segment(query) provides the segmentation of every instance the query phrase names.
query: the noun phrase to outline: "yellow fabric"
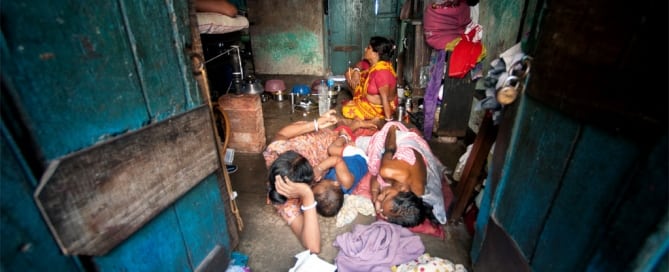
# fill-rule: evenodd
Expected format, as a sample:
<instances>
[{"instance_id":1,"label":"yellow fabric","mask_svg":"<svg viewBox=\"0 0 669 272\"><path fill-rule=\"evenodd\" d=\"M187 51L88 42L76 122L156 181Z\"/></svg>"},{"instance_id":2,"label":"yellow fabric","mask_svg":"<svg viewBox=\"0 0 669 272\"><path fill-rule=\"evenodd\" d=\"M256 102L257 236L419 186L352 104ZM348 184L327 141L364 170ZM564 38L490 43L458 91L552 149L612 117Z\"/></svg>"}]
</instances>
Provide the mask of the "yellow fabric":
<instances>
[{"instance_id":1,"label":"yellow fabric","mask_svg":"<svg viewBox=\"0 0 669 272\"><path fill-rule=\"evenodd\" d=\"M372 77L370 76L373 72L381 70L389 70L396 78L396 73L390 63L386 61L379 61L369 69L361 72L361 77L360 81L364 84L359 84L355 89L353 95L353 99L342 105L342 114L345 118L361 120L368 120L376 118L385 118L383 109L383 105L374 104L367 100L367 90L369 82ZM389 102L392 110L395 110L397 102L394 100Z\"/></svg>"}]
</instances>

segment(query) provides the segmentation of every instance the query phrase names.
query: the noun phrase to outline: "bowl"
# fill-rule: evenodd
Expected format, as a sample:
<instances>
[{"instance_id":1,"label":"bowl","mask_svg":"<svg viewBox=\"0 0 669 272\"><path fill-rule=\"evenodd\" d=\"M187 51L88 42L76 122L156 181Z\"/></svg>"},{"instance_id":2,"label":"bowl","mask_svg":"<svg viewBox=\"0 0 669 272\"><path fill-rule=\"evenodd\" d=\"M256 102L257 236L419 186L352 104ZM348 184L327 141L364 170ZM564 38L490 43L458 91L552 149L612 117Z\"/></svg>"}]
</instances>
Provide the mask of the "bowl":
<instances>
[{"instance_id":1,"label":"bowl","mask_svg":"<svg viewBox=\"0 0 669 272\"><path fill-rule=\"evenodd\" d=\"M280 91L284 91L287 89L283 80L275 79L270 79L272 80L267 80L265 84L265 91L268 92L272 93Z\"/></svg>"},{"instance_id":2,"label":"bowl","mask_svg":"<svg viewBox=\"0 0 669 272\"><path fill-rule=\"evenodd\" d=\"M311 93L310 87L306 85L303 84L299 84L292 87L292 93L295 93L301 95L307 95Z\"/></svg>"}]
</instances>

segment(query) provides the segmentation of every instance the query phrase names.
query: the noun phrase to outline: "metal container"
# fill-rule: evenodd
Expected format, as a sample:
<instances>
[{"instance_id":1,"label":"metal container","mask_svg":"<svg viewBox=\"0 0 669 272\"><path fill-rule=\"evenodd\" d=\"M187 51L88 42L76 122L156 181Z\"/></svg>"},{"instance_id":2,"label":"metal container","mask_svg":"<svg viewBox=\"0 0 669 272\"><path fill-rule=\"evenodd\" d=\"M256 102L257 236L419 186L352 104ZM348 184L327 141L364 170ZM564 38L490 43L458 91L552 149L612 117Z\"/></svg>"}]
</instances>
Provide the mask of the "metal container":
<instances>
[{"instance_id":1,"label":"metal container","mask_svg":"<svg viewBox=\"0 0 669 272\"><path fill-rule=\"evenodd\" d=\"M413 102L411 97L406 97L405 106L406 113L407 112L412 112L413 108Z\"/></svg>"},{"instance_id":2,"label":"metal container","mask_svg":"<svg viewBox=\"0 0 669 272\"><path fill-rule=\"evenodd\" d=\"M405 106L401 105L397 108L397 121L403 122L405 118L406 112Z\"/></svg>"},{"instance_id":3,"label":"metal container","mask_svg":"<svg viewBox=\"0 0 669 272\"><path fill-rule=\"evenodd\" d=\"M280 90L278 91L272 92L272 93L274 100L278 101L280 102L285 100L287 95L288 95L286 91L287 90Z\"/></svg>"}]
</instances>

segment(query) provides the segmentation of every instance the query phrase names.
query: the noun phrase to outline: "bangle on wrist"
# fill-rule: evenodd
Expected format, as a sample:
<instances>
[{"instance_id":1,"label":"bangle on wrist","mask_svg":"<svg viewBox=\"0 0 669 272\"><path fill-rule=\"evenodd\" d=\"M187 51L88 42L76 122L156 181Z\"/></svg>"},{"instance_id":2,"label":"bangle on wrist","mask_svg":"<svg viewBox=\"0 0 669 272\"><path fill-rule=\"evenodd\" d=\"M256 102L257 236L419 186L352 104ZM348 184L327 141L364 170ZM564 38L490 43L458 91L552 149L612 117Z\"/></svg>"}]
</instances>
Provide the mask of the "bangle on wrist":
<instances>
[{"instance_id":1,"label":"bangle on wrist","mask_svg":"<svg viewBox=\"0 0 669 272\"><path fill-rule=\"evenodd\" d=\"M314 129L317 133L319 130L319 128L317 119L315 119L313 121L314 125Z\"/></svg>"},{"instance_id":2,"label":"bangle on wrist","mask_svg":"<svg viewBox=\"0 0 669 272\"><path fill-rule=\"evenodd\" d=\"M360 72L360 68L356 67L352 69L355 71L356 71Z\"/></svg>"},{"instance_id":3,"label":"bangle on wrist","mask_svg":"<svg viewBox=\"0 0 669 272\"><path fill-rule=\"evenodd\" d=\"M350 140L348 136L344 134L341 134L338 136L344 138L346 143L348 143Z\"/></svg>"},{"instance_id":4,"label":"bangle on wrist","mask_svg":"<svg viewBox=\"0 0 669 272\"><path fill-rule=\"evenodd\" d=\"M317 201L314 201L313 203L307 206L301 205L301 210L304 211L305 211L315 208L317 204Z\"/></svg>"}]
</instances>

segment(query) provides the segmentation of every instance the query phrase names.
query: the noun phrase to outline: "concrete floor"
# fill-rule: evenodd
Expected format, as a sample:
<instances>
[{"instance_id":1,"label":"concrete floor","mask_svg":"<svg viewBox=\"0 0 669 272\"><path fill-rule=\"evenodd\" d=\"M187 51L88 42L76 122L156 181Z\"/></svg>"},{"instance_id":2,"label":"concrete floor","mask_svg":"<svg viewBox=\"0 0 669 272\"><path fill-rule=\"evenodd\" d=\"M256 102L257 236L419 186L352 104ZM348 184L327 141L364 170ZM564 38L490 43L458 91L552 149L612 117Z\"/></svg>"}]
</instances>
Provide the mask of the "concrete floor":
<instances>
[{"instance_id":1,"label":"concrete floor","mask_svg":"<svg viewBox=\"0 0 669 272\"><path fill-rule=\"evenodd\" d=\"M234 163L239 166L239 170L231 175L233 190L238 193L237 202L244 224L239 244L235 250L249 256L248 264L253 272L274 271L288 271L295 263L294 255L305 250L289 228L277 214L271 205L266 205L265 199L266 191L265 184L267 173L262 155L258 153L247 153L235 152ZM471 239L463 224L454 225L448 224L443 226L447 237L443 241L433 236L419 234L427 252L432 256L447 259L457 264L463 264L470 271L471 264L469 254ZM270 100L262 104L265 129L268 144L278 129L291 122L299 120L312 120L318 112L304 114L300 112L292 113L290 99L281 102ZM334 218L319 218L322 235L322 251L319 257L333 264L338 251L332 245L336 235L350 231L353 224L369 224L375 221L373 217L359 215L353 223L337 229ZM441 143L430 141L433 151L448 168L453 169L459 157L466 150L462 140L452 144ZM263 83L267 79L283 79L288 89L297 84L310 84L316 77L302 76L286 76L257 76ZM345 91L340 94L339 101L350 96L349 92Z\"/></svg>"}]
</instances>

